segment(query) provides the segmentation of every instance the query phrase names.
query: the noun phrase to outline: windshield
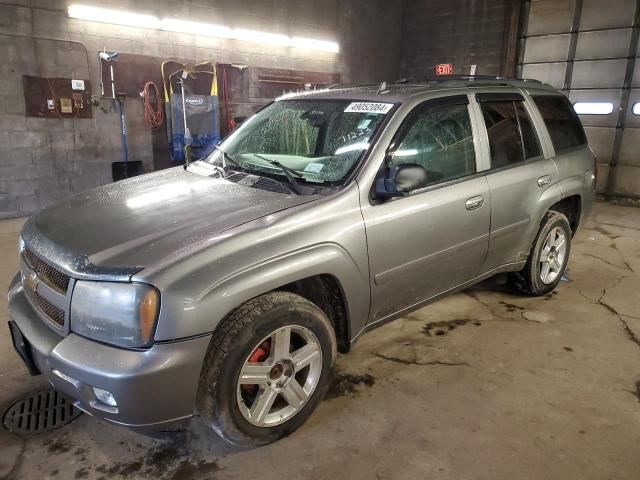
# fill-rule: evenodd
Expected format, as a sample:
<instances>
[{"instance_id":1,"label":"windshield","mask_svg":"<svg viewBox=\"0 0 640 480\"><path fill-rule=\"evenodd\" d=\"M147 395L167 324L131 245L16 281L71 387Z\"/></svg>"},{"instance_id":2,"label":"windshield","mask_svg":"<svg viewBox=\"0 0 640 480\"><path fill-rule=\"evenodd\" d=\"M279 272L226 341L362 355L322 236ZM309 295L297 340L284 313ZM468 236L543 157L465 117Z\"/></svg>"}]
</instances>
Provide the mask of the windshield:
<instances>
[{"instance_id":1,"label":"windshield","mask_svg":"<svg viewBox=\"0 0 640 480\"><path fill-rule=\"evenodd\" d=\"M249 119L220 145L220 150L216 150L204 160L210 164L223 165L223 151L227 153L226 162L228 167L258 174L265 173L284 177L294 175L297 181L313 184L334 184L343 181L369 148L371 139L393 105L388 103L358 102L331 100L284 100L274 102Z\"/></svg>"}]
</instances>

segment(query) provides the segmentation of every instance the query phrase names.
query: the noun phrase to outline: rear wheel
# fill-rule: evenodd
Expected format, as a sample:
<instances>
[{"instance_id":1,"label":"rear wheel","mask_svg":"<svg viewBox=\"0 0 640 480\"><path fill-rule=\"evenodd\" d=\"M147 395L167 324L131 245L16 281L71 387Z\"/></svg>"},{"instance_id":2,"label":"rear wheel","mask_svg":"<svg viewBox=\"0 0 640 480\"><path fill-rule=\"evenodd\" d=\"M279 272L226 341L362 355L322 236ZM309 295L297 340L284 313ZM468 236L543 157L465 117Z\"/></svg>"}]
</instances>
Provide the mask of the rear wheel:
<instances>
[{"instance_id":1,"label":"rear wheel","mask_svg":"<svg viewBox=\"0 0 640 480\"><path fill-rule=\"evenodd\" d=\"M515 276L515 284L518 289L527 294L537 296L544 295L554 290L560 281L566 269L571 247L571 229L567 218L561 213L552 211L547 213L532 247L527 263L524 269Z\"/></svg>"},{"instance_id":2,"label":"rear wheel","mask_svg":"<svg viewBox=\"0 0 640 480\"><path fill-rule=\"evenodd\" d=\"M318 307L300 296L286 292L275 292L255 298L239 308L222 322L212 340L201 378L199 401L199 411L210 427L221 437L231 443L244 446L256 446L274 441L294 431L308 418L326 393L336 357L336 341L330 321Z\"/></svg>"}]
</instances>

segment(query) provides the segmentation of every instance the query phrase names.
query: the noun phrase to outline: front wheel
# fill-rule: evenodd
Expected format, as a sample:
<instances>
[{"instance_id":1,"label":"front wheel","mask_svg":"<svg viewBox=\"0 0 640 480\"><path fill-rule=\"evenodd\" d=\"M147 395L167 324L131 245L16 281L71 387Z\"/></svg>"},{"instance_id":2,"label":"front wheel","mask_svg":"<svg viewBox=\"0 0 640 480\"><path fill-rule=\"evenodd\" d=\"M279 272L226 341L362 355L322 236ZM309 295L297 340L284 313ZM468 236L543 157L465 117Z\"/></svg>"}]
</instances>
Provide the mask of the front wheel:
<instances>
[{"instance_id":1,"label":"front wheel","mask_svg":"<svg viewBox=\"0 0 640 480\"><path fill-rule=\"evenodd\" d=\"M516 275L516 287L523 292L535 296L542 296L554 290L562 278L567 265L571 247L571 228L566 216L558 212L550 211L546 215L531 249L527 263L524 269Z\"/></svg>"},{"instance_id":2,"label":"front wheel","mask_svg":"<svg viewBox=\"0 0 640 480\"><path fill-rule=\"evenodd\" d=\"M198 410L209 426L226 441L240 446L256 446L274 441L296 430L311 414L326 393L336 358L336 342L333 328L328 318L316 305L297 295L286 292L274 292L254 299L241 306L222 322L213 337L202 373Z\"/></svg>"}]
</instances>

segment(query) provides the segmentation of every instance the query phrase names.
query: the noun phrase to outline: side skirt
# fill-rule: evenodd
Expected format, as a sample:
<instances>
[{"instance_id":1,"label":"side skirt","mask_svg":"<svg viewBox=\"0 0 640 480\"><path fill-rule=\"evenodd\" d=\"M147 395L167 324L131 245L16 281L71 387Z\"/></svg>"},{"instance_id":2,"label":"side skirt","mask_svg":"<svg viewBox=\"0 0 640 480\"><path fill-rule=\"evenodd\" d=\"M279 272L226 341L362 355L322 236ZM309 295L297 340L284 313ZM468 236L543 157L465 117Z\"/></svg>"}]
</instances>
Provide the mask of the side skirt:
<instances>
[{"instance_id":1,"label":"side skirt","mask_svg":"<svg viewBox=\"0 0 640 480\"><path fill-rule=\"evenodd\" d=\"M429 298L416 303L368 324L359 332L355 336L351 341L351 345L355 344L362 335L374 329L384 325L394 320L434 302L444 297L461 291L488 278L500 273L518 271L525 267L526 260L518 262L510 263L502 266L485 273L466 282Z\"/></svg>"}]
</instances>

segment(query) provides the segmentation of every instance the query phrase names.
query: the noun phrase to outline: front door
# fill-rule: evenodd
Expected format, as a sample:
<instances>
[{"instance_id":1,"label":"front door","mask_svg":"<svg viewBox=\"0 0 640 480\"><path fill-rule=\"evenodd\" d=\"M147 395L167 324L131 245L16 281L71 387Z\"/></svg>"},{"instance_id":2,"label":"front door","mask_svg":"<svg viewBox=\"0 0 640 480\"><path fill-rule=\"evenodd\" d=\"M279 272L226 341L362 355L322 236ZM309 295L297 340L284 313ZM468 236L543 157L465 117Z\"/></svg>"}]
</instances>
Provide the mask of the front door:
<instances>
[{"instance_id":1,"label":"front door","mask_svg":"<svg viewBox=\"0 0 640 480\"><path fill-rule=\"evenodd\" d=\"M390 147L384 170L400 164L418 164L426 170L427 178L426 183L403 197L383 202L371 202L362 206L367 237L371 280L371 321L378 321L418 304L475 277L484 261L487 250L490 225L490 203L489 188L485 177L479 173L467 95L428 101L415 108L404 121Z\"/></svg>"}]
</instances>

